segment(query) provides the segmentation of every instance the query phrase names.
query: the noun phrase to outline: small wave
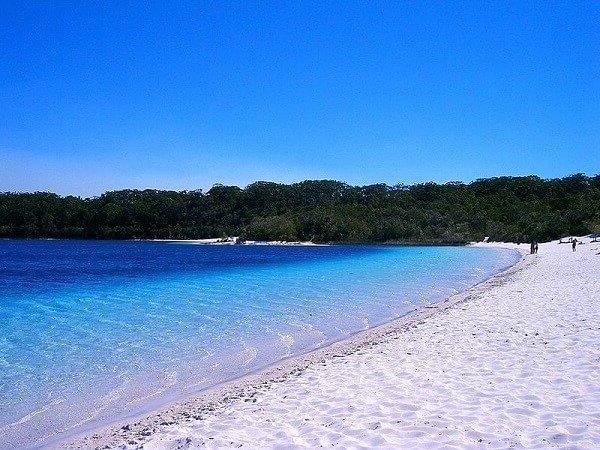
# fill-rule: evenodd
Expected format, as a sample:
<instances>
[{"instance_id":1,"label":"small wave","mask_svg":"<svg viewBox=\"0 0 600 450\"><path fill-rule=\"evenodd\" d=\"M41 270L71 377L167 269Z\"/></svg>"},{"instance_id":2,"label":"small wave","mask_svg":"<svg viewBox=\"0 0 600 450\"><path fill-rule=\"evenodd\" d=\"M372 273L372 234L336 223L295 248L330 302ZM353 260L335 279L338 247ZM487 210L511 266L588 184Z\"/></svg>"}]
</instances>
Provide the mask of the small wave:
<instances>
[{"instance_id":1,"label":"small wave","mask_svg":"<svg viewBox=\"0 0 600 450\"><path fill-rule=\"evenodd\" d=\"M288 350L288 354L290 352L291 348L295 342L294 338L291 334L278 332L279 339L279 343L280 343Z\"/></svg>"},{"instance_id":2,"label":"small wave","mask_svg":"<svg viewBox=\"0 0 600 450\"><path fill-rule=\"evenodd\" d=\"M16 421L8 424L0 429L1 432L14 426L20 425L31 420L34 417L40 414L47 412L50 408L59 404L65 400L61 398L47 404L40 408L29 413Z\"/></svg>"},{"instance_id":3,"label":"small wave","mask_svg":"<svg viewBox=\"0 0 600 450\"><path fill-rule=\"evenodd\" d=\"M248 346L250 347L247 347L242 351L240 355L243 360L242 365L243 366L245 367L249 365L258 355L258 348L253 346Z\"/></svg>"}]
</instances>

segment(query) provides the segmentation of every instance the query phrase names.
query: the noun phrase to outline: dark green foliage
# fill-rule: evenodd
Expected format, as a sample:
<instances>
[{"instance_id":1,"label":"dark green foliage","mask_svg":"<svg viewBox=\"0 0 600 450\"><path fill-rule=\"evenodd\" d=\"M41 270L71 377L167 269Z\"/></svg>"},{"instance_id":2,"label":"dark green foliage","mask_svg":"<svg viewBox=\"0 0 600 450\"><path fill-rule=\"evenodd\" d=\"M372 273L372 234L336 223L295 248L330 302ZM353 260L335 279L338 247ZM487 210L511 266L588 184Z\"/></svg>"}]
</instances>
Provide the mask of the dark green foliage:
<instances>
[{"instance_id":1,"label":"dark green foliage","mask_svg":"<svg viewBox=\"0 0 600 450\"><path fill-rule=\"evenodd\" d=\"M239 235L246 239L271 240L312 240L318 242L402 242L461 243L489 236L493 240L528 241L532 239L544 241L567 235L581 235L600 230L600 175L593 177L577 174L561 179L544 180L534 176L481 179L469 184L454 182L441 185L433 183L390 186L382 184L358 187L331 180L309 181L288 185L269 182L256 182L243 189L233 186L214 185L208 192L188 191L127 190L108 192L96 198L61 197L50 193L0 193L0 237L133 238L202 238Z\"/></svg>"}]
</instances>

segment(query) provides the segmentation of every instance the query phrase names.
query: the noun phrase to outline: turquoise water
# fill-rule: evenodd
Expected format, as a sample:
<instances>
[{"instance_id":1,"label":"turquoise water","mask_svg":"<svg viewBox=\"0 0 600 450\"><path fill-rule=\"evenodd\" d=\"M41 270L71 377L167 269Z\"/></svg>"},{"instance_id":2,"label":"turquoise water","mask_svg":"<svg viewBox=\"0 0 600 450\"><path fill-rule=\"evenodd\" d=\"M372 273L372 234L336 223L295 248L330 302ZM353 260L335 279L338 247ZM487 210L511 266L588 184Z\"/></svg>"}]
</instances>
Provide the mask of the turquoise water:
<instances>
[{"instance_id":1,"label":"turquoise water","mask_svg":"<svg viewBox=\"0 0 600 450\"><path fill-rule=\"evenodd\" d=\"M0 447L34 446L140 412L265 366L287 356L302 353L405 314L418 306L439 301L504 269L520 258L514 251L463 247L323 246L302 247L282 246L212 246L159 242L105 241L46 241L0 240Z\"/></svg>"}]
</instances>

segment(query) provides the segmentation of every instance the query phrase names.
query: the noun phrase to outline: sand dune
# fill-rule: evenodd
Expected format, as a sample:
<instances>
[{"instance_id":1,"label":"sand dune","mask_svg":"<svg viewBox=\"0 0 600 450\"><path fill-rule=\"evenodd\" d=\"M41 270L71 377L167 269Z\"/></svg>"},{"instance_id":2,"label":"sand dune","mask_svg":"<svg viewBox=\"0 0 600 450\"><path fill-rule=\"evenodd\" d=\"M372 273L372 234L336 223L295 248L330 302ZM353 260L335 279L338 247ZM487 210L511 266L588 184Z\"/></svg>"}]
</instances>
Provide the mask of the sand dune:
<instances>
[{"instance_id":1,"label":"sand dune","mask_svg":"<svg viewBox=\"0 0 600 450\"><path fill-rule=\"evenodd\" d=\"M553 242L540 245L539 255L526 257L521 269L492 280L425 318L421 317L410 325L352 349L309 364L276 381L246 386L242 395L215 406L183 409L172 408L165 414L100 431L70 444L74 446L102 445L147 448L288 447L446 447L567 447L600 448L600 244L582 244L574 254L569 246Z\"/></svg>"}]
</instances>

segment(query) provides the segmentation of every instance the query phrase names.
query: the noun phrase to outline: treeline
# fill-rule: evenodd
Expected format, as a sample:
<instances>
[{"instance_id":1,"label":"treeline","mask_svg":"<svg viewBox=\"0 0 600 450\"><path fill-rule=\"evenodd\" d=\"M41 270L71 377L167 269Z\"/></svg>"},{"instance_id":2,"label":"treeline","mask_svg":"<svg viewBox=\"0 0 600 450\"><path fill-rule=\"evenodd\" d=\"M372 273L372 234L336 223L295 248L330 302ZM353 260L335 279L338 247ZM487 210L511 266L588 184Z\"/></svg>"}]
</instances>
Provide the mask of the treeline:
<instances>
[{"instance_id":1,"label":"treeline","mask_svg":"<svg viewBox=\"0 0 600 450\"><path fill-rule=\"evenodd\" d=\"M0 193L0 237L107 238L114 239L137 238L166 238L175 239L241 236L246 239L267 240L312 240L316 242L417 242L460 243L489 237L493 240L526 241L533 239L544 241L570 235L581 235L600 230L600 174L593 177L578 174L559 179L546 180L535 176L480 179L467 184L457 182L438 184L352 186L338 181L306 181L289 185L267 182L256 182L243 189L233 186L214 185L208 192L196 191L125 190L108 192L95 198L65 197L50 193Z\"/></svg>"}]
</instances>

